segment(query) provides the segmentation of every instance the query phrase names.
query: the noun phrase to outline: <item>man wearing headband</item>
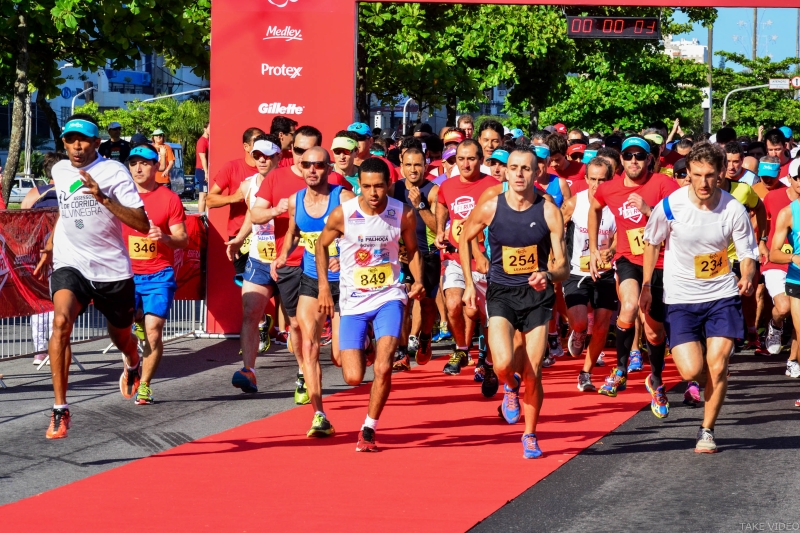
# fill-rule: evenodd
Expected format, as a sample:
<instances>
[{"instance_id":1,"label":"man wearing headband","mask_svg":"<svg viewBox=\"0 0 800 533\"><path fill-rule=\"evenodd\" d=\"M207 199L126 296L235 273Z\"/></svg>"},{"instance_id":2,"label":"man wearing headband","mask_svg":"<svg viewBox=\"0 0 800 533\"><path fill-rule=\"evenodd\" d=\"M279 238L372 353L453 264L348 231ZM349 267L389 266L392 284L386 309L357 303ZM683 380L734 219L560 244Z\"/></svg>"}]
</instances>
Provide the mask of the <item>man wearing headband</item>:
<instances>
[{"instance_id":1,"label":"man wearing headband","mask_svg":"<svg viewBox=\"0 0 800 533\"><path fill-rule=\"evenodd\" d=\"M499 182L502 182L506 180L506 168L509 154L508 151L503 148L498 148L493 151L491 156L486 159L486 164L490 170L490 175Z\"/></svg>"},{"instance_id":2,"label":"man wearing headband","mask_svg":"<svg viewBox=\"0 0 800 533\"><path fill-rule=\"evenodd\" d=\"M334 138L331 149L334 155L333 169L343 176L351 186L355 195L360 195L360 187L358 184L358 179L360 167L355 165L355 161L358 145L357 136L354 132L343 130L338 132Z\"/></svg>"},{"instance_id":3,"label":"man wearing headband","mask_svg":"<svg viewBox=\"0 0 800 533\"><path fill-rule=\"evenodd\" d=\"M621 156L625 173L624 179L615 179L601 185L595 193L589 210L588 223L591 271L593 279L598 279L603 259L599 246L599 231L603 208L608 206L614 216L618 235L615 266L619 283L618 294L621 306L616 329L617 364L598 393L613 397L626 389L628 372L642 371L642 355L634 347L638 348L638 341L635 337L635 320L640 315L645 332L649 349L651 372L645 382L651 394L651 410L659 419L668 416L669 406L661 378L665 354L663 288L663 250L659 253L649 289L652 293L652 305L646 315L638 308L639 296L643 286L644 229L653 206L678 188L674 180L662 174L650 173L649 168L652 160L650 142L639 136L630 136L623 142Z\"/></svg>"},{"instance_id":4,"label":"man wearing headband","mask_svg":"<svg viewBox=\"0 0 800 533\"><path fill-rule=\"evenodd\" d=\"M289 197L288 202L289 225L280 252L273 265L270 276L280 283L280 271L293 249L300 249L302 254L300 287L297 308L297 316L302 336L301 352L305 384L314 414L311 428L307 433L307 437L324 437L333 435L335 430L323 411L322 394L322 371L319 359L320 353L320 340L328 315L320 312L318 279L316 259L316 243L332 211L342 203L356 196L342 187L329 184L327 177L330 167L328 152L318 145L306 150L300 163L306 187ZM329 270L327 277L334 306L331 316L332 335L331 358L336 366L341 366L339 350L339 250L335 243L328 248L333 271Z\"/></svg>"},{"instance_id":5,"label":"man wearing headband","mask_svg":"<svg viewBox=\"0 0 800 533\"><path fill-rule=\"evenodd\" d=\"M134 318L135 290L131 266L122 232L122 223L142 232L148 232L150 227L144 205L126 168L121 163L103 158L96 152L100 144L98 125L90 115L78 114L68 118L61 136L70 160L57 163L51 172L58 195L59 216L34 273L40 280L47 277L52 263L53 271L49 281L54 309L53 328L48 350L52 374L55 403L46 437L50 439L65 438L71 423L67 394L69 368L71 361L70 338L76 318L91 302L107 319L110 339L122 351L125 366L120 381L120 390L124 397L130 398L138 386L140 362L136 339L130 330Z\"/></svg>"},{"instance_id":6,"label":"man wearing headband","mask_svg":"<svg viewBox=\"0 0 800 533\"><path fill-rule=\"evenodd\" d=\"M243 181L239 187L248 210L243 223L236 237L227 242L227 256L233 262L237 251L247 254L247 263L243 273L242 288L243 319L240 337L243 367L234 373L231 384L247 393L257 392L257 379L255 375L255 363L258 352L265 352L269 347L269 331L272 321L270 316L265 320L265 309L276 291L276 285L270 275L270 267L277 254L273 220L258 224L252 222L250 212L258 201L256 194L267 175L274 169L278 168L282 159L280 140L275 134L257 136L254 141L251 156L256 164L257 173ZM278 203L273 213L280 214L286 211L288 203L285 199Z\"/></svg>"},{"instance_id":7,"label":"man wearing headband","mask_svg":"<svg viewBox=\"0 0 800 533\"><path fill-rule=\"evenodd\" d=\"M174 250L186 248L188 241L185 225L185 213L180 197L169 189L159 186L156 180L160 157L153 146L139 145L131 150L126 163L136 185L137 190L144 204L150 225L148 233L141 232L124 225L123 232L134 274L136 306L136 321L145 333L143 360L141 378L134 400L136 405L148 405L154 403L150 384L163 354L163 329L171 307L177 286L174 269Z\"/></svg>"}]
</instances>

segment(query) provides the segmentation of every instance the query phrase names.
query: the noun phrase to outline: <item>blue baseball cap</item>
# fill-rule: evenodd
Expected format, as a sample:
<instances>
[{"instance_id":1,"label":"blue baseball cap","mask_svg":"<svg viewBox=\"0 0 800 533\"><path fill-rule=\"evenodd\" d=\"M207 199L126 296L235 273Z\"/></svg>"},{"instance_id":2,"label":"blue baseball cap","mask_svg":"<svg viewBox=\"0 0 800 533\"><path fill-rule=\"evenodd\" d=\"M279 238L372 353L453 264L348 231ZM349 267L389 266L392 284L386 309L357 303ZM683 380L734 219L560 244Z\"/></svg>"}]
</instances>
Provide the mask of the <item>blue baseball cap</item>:
<instances>
[{"instance_id":1,"label":"blue baseball cap","mask_svg":"<svg viewBox=\"0 0 800 533\"><path fill-rule=\"evenodd\" d=\"M780 168L780 164L776 163L764 162L763 161L759 163L758 169L758 173L759 177L766 176L766 177L777 178L779 174Z\"/></svg>"},{"instance_id":2,"label":"blue baseball cap","mask_svg":"<svg viewBox=\"0 0 800 533\"><path fill-rule=\"evenodd\" d=\"M548 146L544 145L533 145L533 149L538 159L547 159L550 155L550 151Z\"/></svg>"},{"instance_id":3,"label":"blue baseball cap","mask_svg":"<svg viewBox=\"0 0 800 533\"><path fill-rule=\"evenodd\" d=\"M137 146L131 150L128 158L129 160L134 157L141 157L141 158L157 162L159 159L158 153L152 150L146 146Z\"/></svg>"},{"instance_id":4,"label":"blue baseball cap","mask_svg":"<svg viewBox=\"0 0 800 533\"><path fill-rule=\"evenodd\" d=\"M791 139L793 135L792 131L789 127L785 126L781 126L783 127L778 128L783 134L787 141Z\"/></svg>"},{"instance_id":5,"label":"blue baseball cap","mask_svg":"<svg viewBox=\"0 0 800 533\"><path fill-rule=\"evenodd\" d=\"M586 150L582 159L582 163L586 164L590 162L591 160L597 156L597 150Z\"/></svg>"},{"instance_id":6,"label":"blue baseball cap","mask_svg":"<svg viewBox=\"0 0 800 533\"><path fill-rule=\"evenodd\" d=\"M628 148L632 147L636 147L640 148L646 152L646 153L650 154L650 148L649 144L645 139L638 137L629 137L623 141L621 149L623 152Z\"/></svg>"},{"instance_id":7,"label":"blue baseball cap","mask_svg":"<svg viewBox=\"0 0 800 533\"><path fill-rule=\"evenodd\" d=\"M502 149L495 149L492 154L487 160L492 159L497 160L507 166L509 154L506 150Z\"/></svg>"},{"instance_id":8,"label":"blue baseball cap","mask_svg":"<svg viewBox=\"0 0 800 533\"><path fill-rule=\"evenodd\" d=\"M515 128L510 131L510 133L513 139L516 139L524 136L524 132L520 129L519 128Z\"/></svg>"},{"instance_id":9,"label":"blue baseball cap","mask_svg":"<svg viewBox=\"0 0 800 533\"><path fill-rule=\"evenodd\" d=\"M91 138L99 138L99 130L97 126L91 122L81 119L73 119L66 123L62 131L61 137L63 137L69 133L74 132L79 133Z\"/></svg>"},{"instance_id":10,"label":"blue baseball cap","mask_svg":"<svg viewBox=\"0 0 800 533\"><path fill-rule=\"evenodd\" d=\"M348 126L347 130L356 133L357 135L361 135L365 136L372 137L372 132L370 128L366 123L357 122Z\"/></svg>"}]
</instances>

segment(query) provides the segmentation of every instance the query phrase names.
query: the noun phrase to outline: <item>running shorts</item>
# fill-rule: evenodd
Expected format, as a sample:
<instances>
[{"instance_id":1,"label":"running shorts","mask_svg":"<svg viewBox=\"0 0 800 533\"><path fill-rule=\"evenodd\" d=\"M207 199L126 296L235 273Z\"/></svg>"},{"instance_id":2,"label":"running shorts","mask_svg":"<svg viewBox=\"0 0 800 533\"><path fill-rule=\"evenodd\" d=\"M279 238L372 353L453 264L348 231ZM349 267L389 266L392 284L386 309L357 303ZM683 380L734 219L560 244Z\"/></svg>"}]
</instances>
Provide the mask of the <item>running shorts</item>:
<instances>
[{"instance_id":1,"label":"running shorts","mask_svg":"<svg viewBox=\"0 0 800 533\"><path fill-rule=\"evenodd\" d=\"M77 269L70 267L64 267L56 270L52 273L50 280L50 287L51 299L59 290L68 290L74 294L81 307L80 313L84 312L89 303L93 301L95 308L103 314L111 325L119 329L128 328L133 324L135 312L135 288L133 278L111 282L93 282L86 279Z\"/></svg>"},{"instance_id":2,"label":"running shorts","mask_svg":"<svg viewBox=\"0 0 800 533\"><path fill-rule=\"evenodd\" d=\"M339 350L363 350L366 344L367 326L372 322L375 340L385 336L400 338L405 304L399 300L394 300L385 303L377 309L360 314L341 316L339 331Z\"/></svg>"},{"instance_id":3,"label":"running shorts","mask_svg":"<svg viewBox=\"0 0 800 533\"><path fill-rule=\"evenodd\" d=\"M522 333L526 333L537 327L547 324L551 320L556 300L553 284L549 283L544 291L537 291L528 285L514 286L508 286L489 282L486 298L489 320L493 317L502 317L509 321L514 328Z\"/></svg>"},{"instance_id":4,"label":"running shorts","mask_svg":"<svg viewBox=\"0 0 800 533\"><path fill-rule=\"evenodd\" d=\"M745 333L741 302L739 295L706 302L689 304L666 304L666 313L665 328L669 344L672 348L688 342L702 342L711 337L744 338Z\"/></svg>"},{"instance_id":5,"label":"running shorts","mask_svg":"<svg viewBox=\"0 0 800 533\"><path fill-rule=\"evenodd\" d=\"M299 296L306 296L317 300L319 296L319 290L318 279L313 278L305 274L302 274L299 290ZM334 309L335 313L340 313L339 300L339 281L331 282L329 280L329 285L334 304Z\"/></svg>"},{"instance_id":6,"label":"running shorts","mask_svg":"<svg viewBox=\"0 0 800 533\"><path fill-rule=\"evenodd\" d=\"M650 312L648 314L652 319L658 322L663 323L665 319L665 309L663 301L663 269L654 269L651 281L651 288L652 300ZM616 260L615 267L620 285L628 279L633 279L637 281L640 287L643 281L643 267L635 264L623 257Z\"/></svg>"},{"instance_id":7,"label":"running shorts","mask_svg":"<svg viewBox=\"0 0 800 533\"><path fill-rule=\"evenodd\" d=\"M141 309L144 314L149 314L166 319L169 314L177 287L173 268L168 267L154 274L134 275L135 293L135 307L137 310Z\"/></svg>"}]
</instances>

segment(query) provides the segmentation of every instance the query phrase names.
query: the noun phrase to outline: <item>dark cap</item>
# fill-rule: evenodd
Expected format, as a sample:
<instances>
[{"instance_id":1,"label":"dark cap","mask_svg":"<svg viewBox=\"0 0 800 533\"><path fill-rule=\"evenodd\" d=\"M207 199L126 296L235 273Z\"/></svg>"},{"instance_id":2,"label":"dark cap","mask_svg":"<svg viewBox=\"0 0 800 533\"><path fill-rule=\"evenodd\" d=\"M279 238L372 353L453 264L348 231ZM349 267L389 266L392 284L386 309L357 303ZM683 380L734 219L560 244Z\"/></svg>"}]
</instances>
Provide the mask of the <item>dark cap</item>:
<instances>
[{"instance_id":1,"label":"dark cap","mask_svg":"<svg viewBox=\"0 0 800 533\"><path fill-rule=\"evenodd\" d=\"M432 128L430 124L424 123L422 123L415 126L414 131L416 133L425 133L432 134L433 132Z\"/></svg>"},{"instance_id":2,"label":"dark cap","mask_svg":"<svg viewBox=\"0 0 800 533\"><path fill-rule=\"evenodd\" d=\"M681 158L674 163L673 168L673 177L676 173L681 172L686 170L686 162L685 158Z\"/></svg>"}]
</instances>

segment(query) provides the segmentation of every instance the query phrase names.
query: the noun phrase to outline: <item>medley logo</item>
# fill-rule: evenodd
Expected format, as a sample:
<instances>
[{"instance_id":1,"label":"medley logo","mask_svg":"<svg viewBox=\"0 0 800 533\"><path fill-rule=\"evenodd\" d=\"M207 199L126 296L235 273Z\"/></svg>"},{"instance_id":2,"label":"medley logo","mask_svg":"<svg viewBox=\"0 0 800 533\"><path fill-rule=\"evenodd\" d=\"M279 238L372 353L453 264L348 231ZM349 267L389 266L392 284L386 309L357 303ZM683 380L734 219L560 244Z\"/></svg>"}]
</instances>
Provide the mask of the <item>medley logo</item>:
<instances>
[{"instance_id":1,"label":"medley logo","mask_svg":"<svg viewBox=\"0 0 800 533\"><path fill-rule=\"evenodd\" d=\"M289 2L295 3L299 0L269 0L269 3L276 6L280 8L286 7L287 6Z\"/></svg>"},{"instance_id":2,"label":"medley logo","mask_svg":"<svg viewBox=\"0 0 800 533\"><path fill-rule=\"evenodd\" d=\"M289 77L293 79L300 76L301 71L303 67L293 67L284 65L278 66L272 66L268 64L261 64L261 74L263 75L282 76Z\"/></svg>"},{"instance_id":3,"label":"medley logo","mask_svg":"<svg viewBox=\"0 0 800 533\"><path fill-rule=\"evenodd\" d=\"M296 115L301 115L304 110L304 106L299 106L295 104L291 104L283 105L279 102L275 102L271 103L261 103L258 108L259 113L264 114Z\"/></svg>"},{"instance_id":4,"label":"medley logo","mask_svg":"<svg viewBox=\"0 0 800 533\"><path fill-rule=\"evenodd\" d=\"M281 29L276 26L269 26L266 32L266 36L262 40L267 40L276 39L288 41L296 40L301 41L303 40L301 29L294 29L290 26Z\"/></svg>"}]
</instances>

